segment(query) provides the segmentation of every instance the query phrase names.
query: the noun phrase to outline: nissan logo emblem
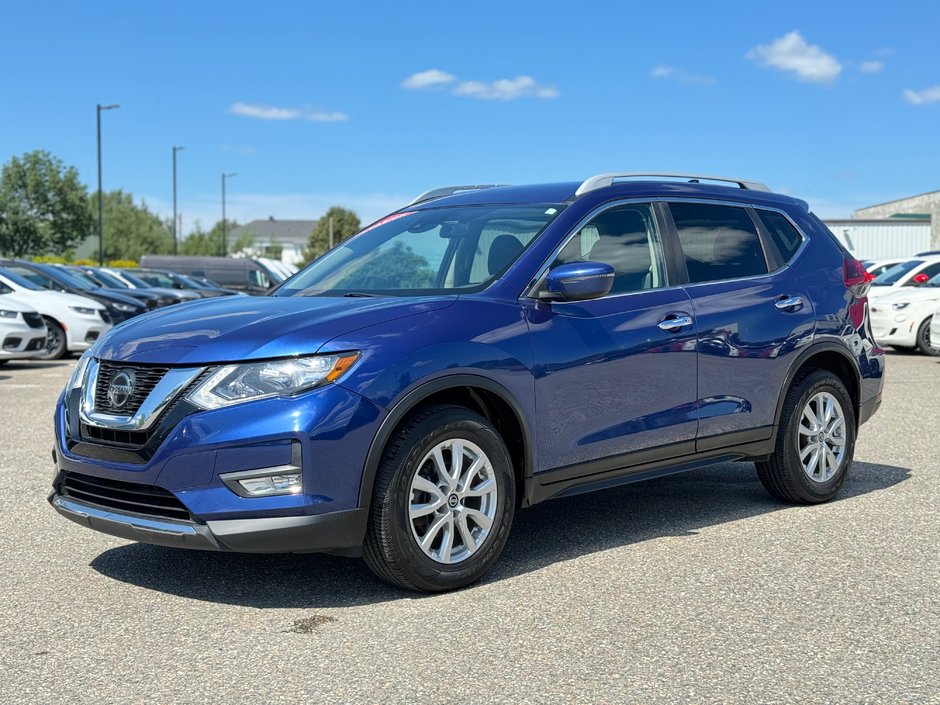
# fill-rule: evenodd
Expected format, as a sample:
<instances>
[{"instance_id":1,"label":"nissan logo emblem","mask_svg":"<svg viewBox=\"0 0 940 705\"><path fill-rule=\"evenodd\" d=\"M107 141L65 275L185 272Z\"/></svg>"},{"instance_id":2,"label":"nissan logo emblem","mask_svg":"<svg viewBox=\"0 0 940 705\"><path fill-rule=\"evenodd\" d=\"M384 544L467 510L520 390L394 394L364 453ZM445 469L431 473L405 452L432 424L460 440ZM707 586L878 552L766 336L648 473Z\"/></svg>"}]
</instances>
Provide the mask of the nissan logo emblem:
<instances>
[{"instance_id":1,"label":"nissan logo emblem","mask_svg":"<svg viewBox=\"0 0 940 705\"><path fill-rule=\"evenodd\" d=\"M121 370L116 373L110 382L107 392L108 399L112 407L118 409L122 408L132 396L134 392L135 382L135 376L133 370Z\"/></svg>"}]
</instances>

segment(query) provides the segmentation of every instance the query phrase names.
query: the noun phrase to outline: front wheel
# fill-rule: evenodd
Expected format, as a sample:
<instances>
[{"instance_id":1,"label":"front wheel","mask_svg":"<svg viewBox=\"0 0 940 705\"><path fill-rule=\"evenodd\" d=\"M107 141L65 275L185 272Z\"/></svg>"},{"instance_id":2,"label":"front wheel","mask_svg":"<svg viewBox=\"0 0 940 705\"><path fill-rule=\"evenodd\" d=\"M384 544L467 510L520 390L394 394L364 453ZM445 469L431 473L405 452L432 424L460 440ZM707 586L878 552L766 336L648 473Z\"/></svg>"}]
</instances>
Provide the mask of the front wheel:
<instances>
[{"instance_id":1,"label":"front wheel","mask_svg":"<svg viewBox=\"0 0 940 705\"><path fill-rule=\"evenodd\" d=\"M755 463L760 481L771 495L784 501L804 504L825 502L832 498L842 486L853 459L856 436L856 421L852 401L844 384L835 374L822 370L815 370L794 382L785 399L774 452L767 461Z\"/></svg>"},{"instance_id":2,"label":"front wheel","mask_svg":"<svg viewBox=\"0 0 940 705\"><path fill-rule=\"evenodd\" d=\"M363 553L364 561L379 577L395 585L416 591L437 592L463 587L478 580L498 558L507 539L515 508L515 480L509 452L495 428L483 417L467 409L448 405L427 406L408 419L390 441L377 474Z\"/></svg>"},{"instance_id":3,"label":"front wheel","mask_svg":"<svg viewBox=\"0 0 940 705\"><path fill-rule=\"evenodd\" d=\"M47 328L47 336L44 348L44 352L34 358L40 360L54 360L62 358L66 353L67 342L65 330L58 322L46 316L45 321Z\"/></svg>"},{"instance_id":4,"label":"front wheel","mask_svg":"<svg viewBox=\"0 0 940 705\"><path fill-rule=\"evenodd\" d=\"M931 334L930 330L933 316L929 316L921 325L918 330L917 339L917 348L921 353L929 356L940 357L940 350L931 346Z\"/></svg>"}]
</instances>

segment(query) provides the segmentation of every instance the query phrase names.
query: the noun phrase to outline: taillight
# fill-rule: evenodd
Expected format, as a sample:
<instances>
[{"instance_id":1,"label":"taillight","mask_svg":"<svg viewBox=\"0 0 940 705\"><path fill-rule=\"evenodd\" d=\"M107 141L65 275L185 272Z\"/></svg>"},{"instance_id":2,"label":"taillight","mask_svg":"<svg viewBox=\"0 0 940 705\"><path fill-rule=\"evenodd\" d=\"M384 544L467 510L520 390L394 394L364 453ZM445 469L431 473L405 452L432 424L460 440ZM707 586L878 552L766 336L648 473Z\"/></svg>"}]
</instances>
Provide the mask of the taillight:
<instances>
[{"instance_id":1,"label":"taillight","mask_svg":"<svg viewBox=\"0 0 940 705\"><path fill-rule=\"evenodd\" d=\"M850 257L846 257L844 261L844 282L846 287L851 290L854 296L861 298L867 296L870 288L870 282L875 278L866 269L860 261Z\"/></svg>"}]
</instances>

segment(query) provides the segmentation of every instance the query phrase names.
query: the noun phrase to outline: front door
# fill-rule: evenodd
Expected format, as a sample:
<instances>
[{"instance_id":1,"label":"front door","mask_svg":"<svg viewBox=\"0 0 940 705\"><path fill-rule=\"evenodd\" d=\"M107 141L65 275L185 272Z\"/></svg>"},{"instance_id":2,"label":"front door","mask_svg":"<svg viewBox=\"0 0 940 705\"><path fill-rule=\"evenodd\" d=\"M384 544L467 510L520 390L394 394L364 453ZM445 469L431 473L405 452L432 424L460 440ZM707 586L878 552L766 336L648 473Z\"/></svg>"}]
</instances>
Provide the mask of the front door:
<instances>
[{"instance_id":1,"label":"front door","mask_svg":"<svg viewBox=\"0 0 940 705\"><path fill-rule=\"evenodd\" d=\"M550 267L578 261L605 261L615 269L615 281L609 294L596 300L568 302L525 300L524 307L533 345L537 418L537 472L594 462L607 460L611 466L632 464L630 454L658 446L670 445L675 456L693 451L697 423L696 398L696 329L689 297L682 287L670 287L657 223L650 203L613 206L595 216L566 243Z\"/></svg>"}]
</instances>

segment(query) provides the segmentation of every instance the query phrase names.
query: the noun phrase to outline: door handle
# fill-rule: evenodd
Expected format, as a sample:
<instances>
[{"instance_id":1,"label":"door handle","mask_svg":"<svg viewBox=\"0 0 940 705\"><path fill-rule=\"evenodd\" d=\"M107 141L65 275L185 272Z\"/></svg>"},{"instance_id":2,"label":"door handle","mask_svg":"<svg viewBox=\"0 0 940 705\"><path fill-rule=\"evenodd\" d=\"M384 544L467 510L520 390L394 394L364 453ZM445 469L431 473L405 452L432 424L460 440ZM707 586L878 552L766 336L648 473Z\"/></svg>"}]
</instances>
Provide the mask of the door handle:
<instances>
[{"instance_id":1,"label":"door handle","mask_svg":"<svg viewBox=\"0 0 940 705\"><path fill-rule=\"evenodd\" d=\"M776 308L783 311L796 311L802 309L804 302L802 296L798 295L781 295L774 304Z\"/></svg>"},{"instance_id":2,"label":"door handle","mask_svg":"<svg viewBox=\"0 0 940 705\"><path fill-rule=\"evenodd\" d=\"M692 317L684 314L682 315L673 315L658 323L658 328L667 332L676 332L681 329L692 325L693 321Z\"/></svg>"}]
</instances>

